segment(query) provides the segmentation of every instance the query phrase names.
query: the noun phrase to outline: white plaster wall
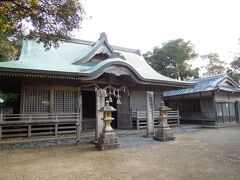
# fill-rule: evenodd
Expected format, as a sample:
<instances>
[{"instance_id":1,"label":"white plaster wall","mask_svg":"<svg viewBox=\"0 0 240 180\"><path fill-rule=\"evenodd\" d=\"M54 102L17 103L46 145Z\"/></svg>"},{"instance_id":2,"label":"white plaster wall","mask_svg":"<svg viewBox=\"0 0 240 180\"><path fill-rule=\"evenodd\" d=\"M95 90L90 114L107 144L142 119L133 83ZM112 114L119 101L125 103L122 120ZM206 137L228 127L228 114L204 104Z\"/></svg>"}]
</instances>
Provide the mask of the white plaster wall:
<instances>
[{"instance_id":1,"label":"white plaster wall","mask_svg":"<svg viewBox=\"0 0 240 180\"><path fill-rule=\"evenodd\" d=\"M146 110L146 92L144 91L131 91L130 96L130 107L134 112L136 109L141 110Z\"/></svg>"},{"instance_id":2,"label":"white plaster wall","mask_svg":"<svg viewBox=\"0 0 240 180\"><path fill-rule=\"evenodd\" d=\"M141 110L146 110L146 91L131 91L130 96L130 107L134 112L136 109ZM155 110L159 110L160 109L162 98L163 100L162 92L154 92L154 108Z\"/></svg>"},{"instance_id":3,"label":"white plaster wall","mask_svg":"<svg viewBox=\"0 0 240 180\"><path fill-rule=\"evenodd\" d=\"M215 94L215 98L216 102L231 102L240 101L240 94L238 93L229 93L229 94L226 92L216 92Z\"/></svg>"},{"instance_id":4,"label":"white plaster wall","mask_svg":"<svg viewBox=\"0 0 240 180\"><path fill-rule=\"evenodd\" d=\"M155 106L154 109L156 110L160 110L161 102L163 99L163 93L161 92L154 92L154 103L155 101L154 106Z\"/></svg>"}]
</instances>

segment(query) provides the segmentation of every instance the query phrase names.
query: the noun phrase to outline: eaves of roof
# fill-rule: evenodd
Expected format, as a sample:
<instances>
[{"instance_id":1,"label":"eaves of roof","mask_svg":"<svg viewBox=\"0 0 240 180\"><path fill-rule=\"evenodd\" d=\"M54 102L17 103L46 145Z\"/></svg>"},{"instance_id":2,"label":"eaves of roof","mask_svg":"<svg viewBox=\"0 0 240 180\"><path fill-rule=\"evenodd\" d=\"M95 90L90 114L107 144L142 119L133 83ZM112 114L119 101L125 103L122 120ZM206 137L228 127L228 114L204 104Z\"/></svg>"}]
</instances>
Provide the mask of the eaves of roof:
<instances>
[{"instance_id":1,"label":"eaves of roof","mask_svg":"<svg viewBox=\"0 0 240 180\"><path fill-rule=\"evenodd\" d=\"M26 69L8 68L4 68L0 67L0 75L9 76L28 77L34 77L54 79L65 79L82 80L86 80L84 79L91 80L95 78L93 77L98 77L103 71L100 70L100 69L87 74L85 73L68 72L52 71L38 70ZM187 87L192 86L195 84L193 83L175 82L164 80L156 80L148 79L141 77L137 71L132 68L128 66L129 69L135 73L137 78L135 79L139 79L138 83L140 84L151 85L172 86L170 87ZM107 66L112 65L110 64L101 67L102 70L103 69ZM117 63L120 64L122 63Z\"/></svg>"},{"instance_id":2,"label":"eaves of roof","mask_svg":"<svg viewBox=\"0 0 240 180\"><path fill-rule=\"evenodd\" d=\"M89 54L94 51L94 43L89 41L80 41L75 40L70 42L64 43L57 49L50 49L49 51L45 51L43 47L39 44L33 41L24 41L21 55L18 61L0 63L0 73L3 74L12 73L14 76L37 77L57 78L82 80L87 79L93 79L98 77L104 73L105 68L112 66L124 67L130 70L130 75L136 76L136 78L140 84L149 84L185 88L194 86L195 82L180 81L166 77L158 73L150 67L148 63L144 59L138 52L139 51L126 48L111 46L107 43L105 35L101 38L95 43L103 43L108 46L116 50L116 52L121 54L124 58L122 59L117 57L104 60L96 64L92 64L82 63L78 65L72 64L76 59L80 59L85 57ZM96 44L96 50L99 46Z\"/></svg>"}]
</instances>

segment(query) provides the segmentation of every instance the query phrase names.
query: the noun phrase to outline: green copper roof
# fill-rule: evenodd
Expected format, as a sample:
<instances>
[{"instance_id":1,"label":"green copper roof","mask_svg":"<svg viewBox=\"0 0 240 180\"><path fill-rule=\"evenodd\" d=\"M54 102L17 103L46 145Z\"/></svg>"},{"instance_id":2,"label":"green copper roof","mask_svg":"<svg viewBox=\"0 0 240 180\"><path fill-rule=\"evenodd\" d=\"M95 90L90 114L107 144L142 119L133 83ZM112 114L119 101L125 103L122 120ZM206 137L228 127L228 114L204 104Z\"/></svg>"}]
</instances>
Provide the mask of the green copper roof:
<instances>
[{"instance_id":1,"label":"green copper roof","mask_svg":"<svg viewBox=\"0 0 240 180\"><path fill-rule=\"evenodd\" d=\"M14 68L21 69L42 70L49 71L72 72L79 72L83 70L89 69L89 67L72 65L75 59L83 57L91 51L91 46L82 44L76 43L65 42L60 44L59 48L55 49L56 48L52 48L48 51L47 51L43 48L43 44L40 44L36 43L38 42L25 40L23 43L23 45L21 53L19 60L15 61L3 62L0 63L0 67Z\"/></svg>"},{"instance_id":2,"label":"green copper roof","mask_svg":"<svg viewBox=\"0 0 240 180\"><path fill-rule=\"evenodd\" d=\"M59 49L52 48L46 52L41 42L40 44L35 41L24 40L22 49L20 57L18 61L2 62L0 64L0 71L3 71L5 69L11 70L20 71L30 70L36 72L41 71L45 71L63 73L73 73L79 75L79 77L93 77L100 76L104 72L105 68L112 66L121 66L131 70L143 82L152 82L164 84L165 83L172 84L180 86L189 86L195 84L191 82L186 82L180 81L166 77L160 74L153 70L139 53L139 51L131 49L123 48L115 46L110 46L107 41L105 34L101 34L100 38L96 43L92 42L80 40L75 40L70 42L66 42L60 43ZM110 53L114 54L108 58L110 59L102 60L101 62L93 63L89 61L98 51L104 49Z\"/></svg>"}]
</instances>

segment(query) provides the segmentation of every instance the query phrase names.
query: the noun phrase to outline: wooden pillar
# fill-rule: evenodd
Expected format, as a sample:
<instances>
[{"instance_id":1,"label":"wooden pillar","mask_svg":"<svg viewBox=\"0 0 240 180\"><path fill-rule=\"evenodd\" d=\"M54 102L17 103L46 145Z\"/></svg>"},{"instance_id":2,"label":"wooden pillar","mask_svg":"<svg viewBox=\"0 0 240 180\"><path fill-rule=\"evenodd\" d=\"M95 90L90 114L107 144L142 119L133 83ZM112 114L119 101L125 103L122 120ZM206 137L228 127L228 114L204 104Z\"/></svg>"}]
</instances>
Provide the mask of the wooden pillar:
<instances>
[{"instance_id":1,"label":"wooden pillar","mask_svg":"<svg viewBox=\"0 0 240 180\"><path fill-rule=\"evenodd\" d=\"M136 111L136 124L137 130L141 129L138 127L140 126L139 123L139 112L137 108Z\"/></svg>"},{"instance_id":2,"label":"wooden pillar","mask_svg":"<svg viewBox=\"0 0 240 180\"><path fill-rule=\"evenodd\" d=\"M58 136L58 123L55 123L55 131L54 132L55 136Z\"/></svg>"},{"instance_id":3,"label":"wooden pillar","mask_svg":"<svg viewBox=\"0 0 240 180\"><path fill-rule=\"evenodd\" d=\"M240 123L240 101L236 101L235 106L236 122L239 123Z\"/></svg>"},{"instance_id":4,"label":"wooden pillar","mask_svg":"<svg viewBox=\"0 0 240 180\"><path fill-rule=\"evenodd\" d=\"M1 109L0 107L0 123L2 123L3 119L2 107ZM0 141L2 138L2 124L0 124Z\"/></svg>"},{"instance_id":5,"label":"wooden pillar","mask_svg":"<svg viewBox=\"0 0 240 180\"><path fill-rule=\"evenodd\" d=\"M32 125L31 127L32 119L32 115L29 115L29 120L30 124L28 126L28 135L27 135L29 139L31 137L31 133Z\"/></svg>"},{"instance_id":6,"label":"wooden pillar","mask_svg":"<svg viewBox=\"0 0 240 180\"><path fill-rule=\"evenodd\" d=\"M154 115L153 117L154 109L154 96L153 92L149 91L147 91L146 94L147 105L146 109L146 113L147 127L147 136L152 135L153 135L154 129Z\"/></svg>"},{"instance_id":7,"label":"wooden pillar","mask_svg":"<svg viewBox=\"0 0 240 180\"><path fill-rule=\"evenodd\" d=\"M217 114L217 107L215 95L215 92L213 92L213 100L212 98L213 102L214 111L213 114L214 112L214 117L213 117L215 120L214 125L218 125L219 124L219 120Z\"/></svg>"},{"instance_id":8,"label":"wooden pillar","mask_svg":"<svg viewBox=\"0 0 240 180\"><path fill-rule=\"evenodd\" d=\"M50 91L50 95L49 106L49 112L52 113L54 112L54 90L51 89Z\"/></svg>"},{"instance_id":9,"label":"wooden pillar","mask_svg":"<svg viewBox=\"0 0 240 180\"><path fill-rule=\"evenodd\" d=\"M97 142L98 138L99 136L100 138L100 132L101 134L104 124L102 119L103 117L103 112L98 111L103 107L105 106L105 100L106 94L106 90L100 89L99 88L96 92L96 122L95 139Z\"/></svg>"},{"instance_id":10,"label":"wooden pillar","mask_svg":"<svg viewBox=\"0 0 240 180\"><path fill-rule=\"evenodd\" d=\"M80 139L81 132L83 128L82 125L83 127L82 120L82 94L80 90L77 92L77 117L76 132L76 141L77 143L81 140Z\"/></svg>"},{"instance_id":11,"label":"wooden pillar","mask_svg":"<svg viewBox=\"0 0 240 180\"><path fill-rule=\"evenodd\" d=\"M54 91L52 88L50 91L49 106L49 113L53 114L54 112ZM54 128L54 135L57 136L58 136L58 114L56 114L55 119L56 123L55 121ZM51 117L54 118L54 116Z\"/></svg>"},{"instance_id":12,"label":"wooden pillar","mask_svg":"<svg viewBox=\"0 0 240 180\"><path fill-rule=\"evenodd\" d=\"M217 105L215 100L213 100L214 111L213 114L214 114L213 117L215 121L214 124L217 125L219 124L219 120L217 114Z\"/></svg>"},{"instance_id":13,"label":"wooden pillar","mask_svg":"<svg viewBox=\"0 0 240 180\"><path fill-rule=\"evenodd\" d=\"M21 91L20 104L20 114L23 114L24 113L25 101L25 90L22 86Z\"/></svg>"}]
</instances>

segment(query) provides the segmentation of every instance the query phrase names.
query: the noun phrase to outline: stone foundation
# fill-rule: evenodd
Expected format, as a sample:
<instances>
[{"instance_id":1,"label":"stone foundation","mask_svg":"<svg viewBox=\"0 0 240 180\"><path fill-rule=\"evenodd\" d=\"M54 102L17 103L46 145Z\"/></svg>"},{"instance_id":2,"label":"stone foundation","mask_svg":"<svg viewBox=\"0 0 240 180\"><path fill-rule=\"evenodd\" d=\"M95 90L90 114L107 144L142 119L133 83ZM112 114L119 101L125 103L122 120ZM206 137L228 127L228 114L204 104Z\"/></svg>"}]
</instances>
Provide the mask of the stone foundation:
<instances>
[{"instance_id":1,"label":"stone foundation","mask_svg":"<svg viewBox=\"0 0 240 180\"><path fill-rule=\"evenodd\" d=\"M155 140L164 141L162 142L169 141L175 140L176 137L173 135L173 131L169 128L163 128L162 127L154 129L154 134L153 139Z\"/></svg>"},{"instance_id":2,"label":"stone foundation","mask_svg":"<svg viewBox=\"0 0 240 180\"><path fill-rule=\"evenodd\" d=\"M118 142L118 137L117 137L115 132L103 132L100 134L100 138L99 136L98 141L95 146L97 149L104 150L115 149L120 147L120 144Z\"/></svg>"}]
</instances>

